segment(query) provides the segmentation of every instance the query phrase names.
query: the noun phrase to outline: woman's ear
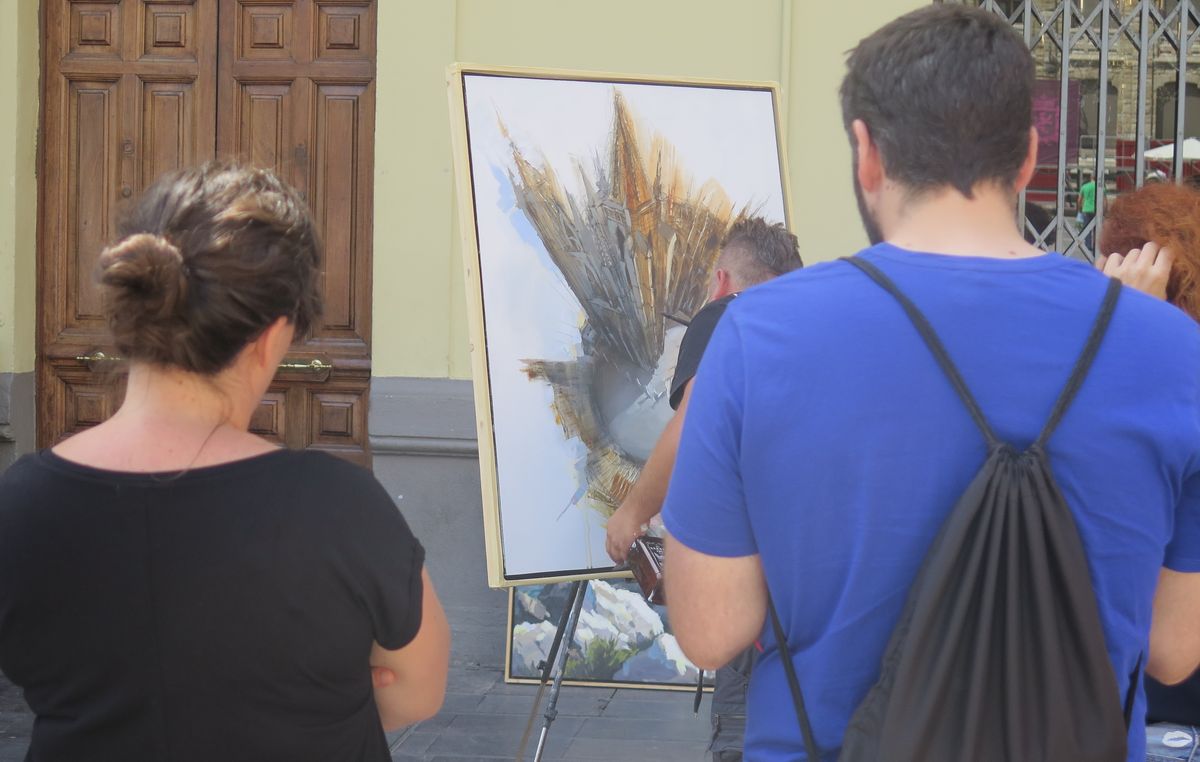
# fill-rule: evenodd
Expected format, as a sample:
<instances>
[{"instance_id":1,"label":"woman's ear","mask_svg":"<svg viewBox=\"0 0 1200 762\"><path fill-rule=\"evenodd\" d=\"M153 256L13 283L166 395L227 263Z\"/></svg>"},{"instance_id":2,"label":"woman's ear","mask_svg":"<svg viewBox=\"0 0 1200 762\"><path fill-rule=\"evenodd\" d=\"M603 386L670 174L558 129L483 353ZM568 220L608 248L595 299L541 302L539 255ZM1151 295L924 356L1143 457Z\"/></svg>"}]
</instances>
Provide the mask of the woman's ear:
<instances>
[{"instance_id":1,"label":"woman's ear","mask_svg":"<svg viewBox=\"0 0 1200 762\"><path fill-rule=\"evenodd\" d=\"M264 368L268 366L273 370L287 353L294 337L294 326L287 317L279 317L269 326L260 335L253 343L253 351L256 364Z\"/></svg>"}]
</instances>

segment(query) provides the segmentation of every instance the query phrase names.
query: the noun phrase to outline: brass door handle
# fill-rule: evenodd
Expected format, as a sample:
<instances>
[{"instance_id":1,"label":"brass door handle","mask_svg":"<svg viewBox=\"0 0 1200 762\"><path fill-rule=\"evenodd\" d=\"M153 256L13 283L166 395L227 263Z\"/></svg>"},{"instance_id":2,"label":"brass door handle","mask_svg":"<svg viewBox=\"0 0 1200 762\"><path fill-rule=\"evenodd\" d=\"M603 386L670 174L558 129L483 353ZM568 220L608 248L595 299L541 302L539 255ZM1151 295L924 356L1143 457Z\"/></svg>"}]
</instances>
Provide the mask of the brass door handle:
<instances>
[{"instance_id":1,"label":"brass door handle","mask_svg":"<svg viewBox=\"0 0 1200 762\"><path fill-rule=\"evenodd\" d=\"M109 355L98 349L89 355L77 356L74 359L81 362L120 362L124 359L115 355Z\"/></svg>"},{"instance_id":2,"label":"brass door handle","mask_svg":"<svg viewBox=\"0 0 1200 762\"><path fill-rule=\"evenodd\" d=\"M328 379L334 367L333 365L319 358L314 358L307 361L299 360L285 361L278 366L278 372L298 372L311 374L319 381L324 381ZM124 361L122 357L115 355L109 355L101 350L97 350L87 355L80 355L73 358L77 361L86 364L91 371L95 371L103 367L108 367Z\"/></svg>"},{"instance_id":3,"label":"brass door handle","mask_svg":"<svg viewBox=\"0 0 1200 762\"><path fill-rule=\"evenodd\" d=\"M116 364L124 361L122 357L115 355L109 355L101 350L97 350L87 355L76 356L74 359L87 365L89 371L94 372L103 369L109 369Z\"/></svg>"},{"instance_id":4,"label":"brass door handle","mask_svg":"<svg viewBox=\"0 0 1200 762\"><path fill-rule=\"evenodd\" d=\"M326 362L319 358L314 358L308 361L300 360L286 360L277 367L280 372L296 372L309 373L318 381L324 381L328 379L334 367L331 363Z\"/></svg>"}]
</instances>

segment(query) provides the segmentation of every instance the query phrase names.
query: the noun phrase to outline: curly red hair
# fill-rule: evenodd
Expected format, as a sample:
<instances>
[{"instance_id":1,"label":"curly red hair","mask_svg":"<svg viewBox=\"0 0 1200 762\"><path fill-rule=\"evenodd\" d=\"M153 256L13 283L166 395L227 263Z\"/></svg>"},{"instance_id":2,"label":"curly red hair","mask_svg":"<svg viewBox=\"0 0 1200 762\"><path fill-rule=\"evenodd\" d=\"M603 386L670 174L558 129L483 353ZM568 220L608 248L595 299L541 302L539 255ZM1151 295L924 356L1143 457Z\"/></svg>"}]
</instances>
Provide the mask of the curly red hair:
<instances>
[{"instance_id":1,"label":"curly red hair","mask_svg":"<svg viewBox=\"0 0 1200 762\"><path fill-rule=\"evenodd\" d=\"M1200 322L1200 190L1193 186L1162 182L1149 184L1134 192L1121 195L1106 212L1099 253L1126 253L1151 241L1171 251L1174 261L1167 288L1167 300Z\"/></svg>"}]
</instances>

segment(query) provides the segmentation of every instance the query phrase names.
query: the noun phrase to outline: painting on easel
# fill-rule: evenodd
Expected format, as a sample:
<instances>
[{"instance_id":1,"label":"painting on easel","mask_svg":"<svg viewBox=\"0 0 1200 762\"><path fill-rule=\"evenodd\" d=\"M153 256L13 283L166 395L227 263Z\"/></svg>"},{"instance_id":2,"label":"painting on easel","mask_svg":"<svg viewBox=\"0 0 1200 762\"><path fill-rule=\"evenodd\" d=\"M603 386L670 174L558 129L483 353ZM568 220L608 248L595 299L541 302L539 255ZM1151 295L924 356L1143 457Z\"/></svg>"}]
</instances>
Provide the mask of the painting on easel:
<instances>
[{"instance_id":1,"label":"painting on easel","mask_svg":"<svg viewBox=\"0 0 1200 762\"><path fill-rule=\"evenodd\" d=\"M721 238L741 215L753 214L788 222L776 89L773 85L663 80L568 73L459 68L451 72L451 101L458 124L456 155L468 290L490 584L497 586L603 577L612 567L604 548L605 522L627 493L670 415L668 388L686 321L704 305Z\"/></svg>"}]
</instances>

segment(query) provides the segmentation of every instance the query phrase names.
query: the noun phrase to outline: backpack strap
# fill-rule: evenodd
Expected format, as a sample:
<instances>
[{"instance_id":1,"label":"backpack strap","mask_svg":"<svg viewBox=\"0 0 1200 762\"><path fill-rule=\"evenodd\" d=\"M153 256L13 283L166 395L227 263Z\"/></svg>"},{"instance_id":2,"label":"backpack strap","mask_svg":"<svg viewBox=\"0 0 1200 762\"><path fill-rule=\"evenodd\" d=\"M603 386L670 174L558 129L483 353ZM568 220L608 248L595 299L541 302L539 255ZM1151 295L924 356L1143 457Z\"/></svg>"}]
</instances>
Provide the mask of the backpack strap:
<instances>
[{"instance_id":1,"label":"backpack strap","mask_svg":"<svg viewBox=\"0 0 1200 762\"><path fill-rule=\"evenodd\" d=\"M783 630L772 598L768 591L767 600L769 613L780 658L783 664L791 693L796 714L803 738L808 760L820 762L821 757L806 709L801 690L785 634Z\"/></svg>"},{"instance_id":2,"label":"backpack strap","mask_svg":"<svg viewBox=\"0 0 1200 762\"><path fill-rule=\"evenodd\" d=\"M1121 281L1111 277L1098 314L1085 345L1062 392L1056 402L1050 416L1036 441L1036 445L1044 446L1059 424L1083 383L1097 354L1111 321L1121 290Z\"/></svg>"},{"instance_id":3,"label":"backpack strap","mask_svg":"<svg viewBox=\"0 0 1200 762\"><path fill-rule=\"evenodd\" d=\"M900 304L929 348L936 360L986 439L990 448L1000 443L980 407L967 386L960 372L950 358L944 345L927 319L916 306L896 285L891 279L872 263L858 256L852 256L843 260L859 269L895 298Z\"/></svg>"}]
</instances>

